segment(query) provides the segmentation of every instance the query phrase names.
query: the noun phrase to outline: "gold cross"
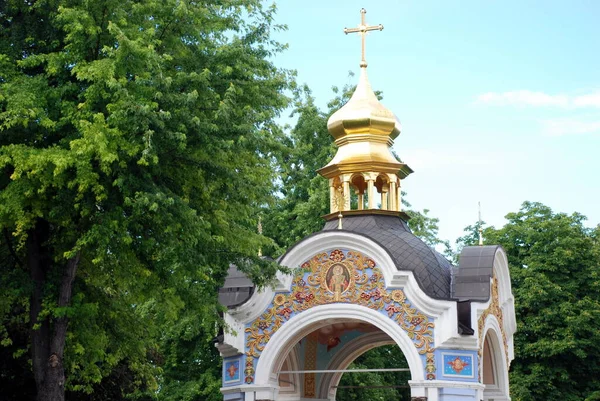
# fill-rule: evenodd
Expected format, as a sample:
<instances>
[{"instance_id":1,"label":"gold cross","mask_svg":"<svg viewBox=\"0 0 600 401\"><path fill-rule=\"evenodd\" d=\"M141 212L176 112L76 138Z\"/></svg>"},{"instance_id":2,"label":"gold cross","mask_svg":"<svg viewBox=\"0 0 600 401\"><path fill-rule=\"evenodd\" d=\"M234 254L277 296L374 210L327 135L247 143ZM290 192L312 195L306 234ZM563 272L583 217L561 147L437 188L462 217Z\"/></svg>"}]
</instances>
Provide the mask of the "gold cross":
<instances>
[{"instance_id":1,"label":"gold cross","mask_svg":"<svg viewBox=\"0 0 600 401\"><path fill-rule=\"evenodd\" d=\"M365 36L368 31L378 30L380 31L384 29L382 24L375 26L369 26L366 24L365 17L366 11L363 7L360 11L361 13L361 24L356 28L344 28L344 34L353 33L358 33L361 35L362 55L360 67L367 67L367 63L365 57Z\"/></svg>"}]
</instances>

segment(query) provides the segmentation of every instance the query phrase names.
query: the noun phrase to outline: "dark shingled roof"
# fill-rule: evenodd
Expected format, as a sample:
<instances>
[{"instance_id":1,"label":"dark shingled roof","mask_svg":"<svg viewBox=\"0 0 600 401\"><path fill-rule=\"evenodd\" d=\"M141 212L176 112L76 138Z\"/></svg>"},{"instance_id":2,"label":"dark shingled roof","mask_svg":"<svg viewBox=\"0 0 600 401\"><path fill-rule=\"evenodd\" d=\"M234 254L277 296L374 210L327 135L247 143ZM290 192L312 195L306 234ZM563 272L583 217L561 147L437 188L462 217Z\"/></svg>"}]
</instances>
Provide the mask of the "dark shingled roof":
<instances>
[{"instance_id":1,"label":"dark shingled roof","mask_svg":"<svg viewBox=\"0 0 600 401\"><path fill-rule=\"evenodd\" d=\"M343 230L338 230L338 220L331 220L326 223L323 231L337 230L355 233L366 237L377 243L388 252L398 270L412 271L421 289L432 298L443 299L451 299L451 282L452 266L449 261L414 235L408 227L406 222L395 216L371 214L350 215L343 218Z\"/></svg>"},{"instance_id":2,"label":"dark shingled roof","mask_svg":"<svg viewBox=\"0 0 600 401\"><path fill-rule=\"evenodd\" d=\"M230 265L227 277L223 286L219 291L218 298L220 303L224 306L231 308L241 305L247 301L253 294L255 286L249 278L234 265Z\"/></svg>"},{"instance_id":3,"label":"dark shingled roof","mask_svg":"<svg viewBox=\"0 0 600 401\"><path fill-rule=\"evenodd\" d=\"M490 282L493 272L493 265L496 253L500 246L496 245L490 246L474 246L464 247L461 252L459 259L459 265L454 272L454 279L452 285L452 293L453 297L461 300L486 301L490 298Z\"/></svg>"}]
</instances>

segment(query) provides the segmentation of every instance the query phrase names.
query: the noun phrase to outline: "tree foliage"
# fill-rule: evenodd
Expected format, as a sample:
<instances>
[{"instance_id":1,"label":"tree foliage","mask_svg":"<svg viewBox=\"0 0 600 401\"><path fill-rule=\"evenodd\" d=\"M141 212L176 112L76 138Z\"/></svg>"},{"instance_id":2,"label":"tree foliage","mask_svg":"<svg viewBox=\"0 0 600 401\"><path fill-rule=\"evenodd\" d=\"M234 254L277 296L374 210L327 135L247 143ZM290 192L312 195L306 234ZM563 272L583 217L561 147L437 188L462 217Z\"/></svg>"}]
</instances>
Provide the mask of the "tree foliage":
<instances>
[{"instance_id":1,"label":"tree foliage","mask_svg":"<svg viewBox=\"0 0 600 401\"><path fill-rule=\"evenodd\" d=\"M0 10L0 278L0 338L3 356L11 354L10 369L0 375L2 389L15 389L11 382L31 361L38 399L62 399L63 389L89 393L117 377L127 378L133 389L148 389L151 396L160 388L175 399L194 399L215 385L198 372L216 362L208 348L218 320L217 293L229 264L235 262L261 285L276 268L253 256L266 239L255 233L257 209L272 201L274 175L272 159L280 133L273 120L288 103L282 92L289 86L290 76L267 60L283 48L270 38L274 12L257 0L228 0L208 2L169 0L122 1L114 0L6 0ZM177 392L164 382L178 379Z\"/></svg>"},{"instance_id":2,"label":"tree foliage","mask_svg":"<svg viewBox=\"0 0 600 401\"><path fill-rule=\"evenodd\" d=\"M585 217L578 213L568 214L555 212L541 203L525 202L519 211L506 216L507 224L501 228L488 227L483 231L486 244L501 244L507 252L511 276L518 330L515 336L515 358L511 366L511 397L518 401L549 400L554 401L597 400L600 394L600 289L600 226L592 229L585 226ZM476 227L468 227L469 234L462 239L462 243L468 245L475 243Z\"/></svg>"}]
</instances>

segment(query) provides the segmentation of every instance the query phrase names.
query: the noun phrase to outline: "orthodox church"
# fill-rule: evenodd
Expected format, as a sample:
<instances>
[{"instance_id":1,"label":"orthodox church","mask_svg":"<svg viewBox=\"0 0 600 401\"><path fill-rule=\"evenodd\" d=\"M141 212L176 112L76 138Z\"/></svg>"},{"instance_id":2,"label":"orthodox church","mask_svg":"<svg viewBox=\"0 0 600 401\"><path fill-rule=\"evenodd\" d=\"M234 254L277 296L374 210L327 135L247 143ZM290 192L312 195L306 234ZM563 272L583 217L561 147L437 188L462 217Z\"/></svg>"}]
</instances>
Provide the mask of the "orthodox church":
<instances>
[{"instance_id":1,"label":"orthodox church","mask_svg":"<svg viewBox=\"0 0 600 401\"><path fill-rule=\"evenodd\" d=\"M337 387L343 374L352 374L348 367L359 356L376 347L392 344L400 348L409 366L403 369L411 376L407 383L388 383L392 385L409 385L412 401L509 401L508 371L513 355L513 336L517 328L506 253L498 246L475 246L463 248L457 267L410 232L401 203L401 183L413 171L393 155L390 148L401 131L397 117L379 102L369 83L364 55L364 40L367 30L382 30L382 26L366 26L363 8L361 25L345 33L357 32L363 39L363 53L358 84L352 98L330 118L327 126L338 148L336 156L318 172L330 183L330 214L326 215L323 229L305 238L290 248L277 262L291 270L291 274L279 274L274 287L255 292L254 285L232 265L219 297L228 310L224 318L229 328L217 345L223 359L223 398L229 401L287 400L336 400Z\"/></svg>"}]
</instances>

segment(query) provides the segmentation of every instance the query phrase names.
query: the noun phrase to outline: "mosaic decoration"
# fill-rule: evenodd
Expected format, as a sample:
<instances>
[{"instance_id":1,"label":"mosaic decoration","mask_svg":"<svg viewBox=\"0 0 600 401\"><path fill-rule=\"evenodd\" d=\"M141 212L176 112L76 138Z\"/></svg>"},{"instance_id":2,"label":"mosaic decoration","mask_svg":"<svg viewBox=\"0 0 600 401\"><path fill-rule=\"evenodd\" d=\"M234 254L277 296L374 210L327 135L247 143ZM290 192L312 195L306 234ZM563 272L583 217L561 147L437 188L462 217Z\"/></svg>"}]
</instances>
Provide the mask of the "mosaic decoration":
<instances>
[{"instance_id":1,"label":"mosaic decoration","mask_svg":"<svg viewBox=\"0 0 600 401\"><path fill-rule=\"evenodd\" d=\"M497 278L493 277L492 280L491 293L491 302L487 309L483 312L478 321L479 341L480 346L478 351L478 355L480 362L482 358L484 344L483 331L485 325L485 321L489 315L495 316L499 324L503 342L505 355L507 366L509 366L508 347L507 339L504 328L503 313L499 303L498 288ZM479 374L479 381L481 381L481 371Z\"/></svg>"},{"instance_id":2,"label":"mosaic decoration","mask_svg":"<svg viewBox=\"0 0 600 401\"><path fill-rule=\"evenodd\" d=\"M402 290L398 289L387 291L381 271L373 260L359 252L336 249L335 250L318 254L303 264L293 279L291 292L276 293L272 303L263 314L246 327L246 362L245 367L246 383L253 383L256 363L268 341L283 324L293 316L316 306L335 303L349 303L363 306L379 311L384 312L400 326L412 340L419 353L425 357L426 376L428 380L435 380L435 363L433 333L434 323L424 314L410 304Z\"/></svg>"},{"instance_id":3,"label":"mosaic decoration","mask_svg":"<svg viewBox=\"0 0 600 401\"><path fill-rule=\"evenodd\" d=\"M435 349L431 348L426 352L425 356L426 358L426 362L425 369L427 374L426 375L427 380L435 380L436 377L435 374L436 369L435 364L435 359L434 350Z\"/></svg>"},{"instance_id":4,"label":"mosaic decoration","mask_svg":"<svg viewBox=\"0 0 600 401\"><path fill-rule=\"evenodd\" d=\"M442 353L443 365L443 376L456 376L468 378L474 378L473 367L473 357L470 355L466 355L448 354Z\"/></svg>"},{"instance_id":5,"label":"mosaic decoration","mask_svg":"<svg viewBox=\"0 0 600 401\"><path fill-rule=\"evenodd\" d=\"M225 385L230 384L237 384L241 383L240 370L240 364L241 362L239 358L233 360L225 360L223 367L223 382Z\"/></svg>"},{"instance_id":6,"label":"mosaic decoration","mask_svg":"<svg viewBox=\"0 0 600 401\"><path fill-rule=\"evenodd\" d=\"M318 345L317 338L317 333L313 332L308 335L306 339L305 349L304 368L306 370L315 370L317 362L317 349ZM304 376L304 398L315 398L316 394L316 377L315 373L306 373Z\"/></svg>"}]
</instances>

